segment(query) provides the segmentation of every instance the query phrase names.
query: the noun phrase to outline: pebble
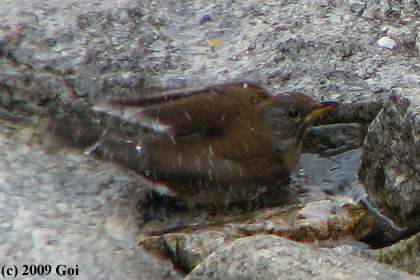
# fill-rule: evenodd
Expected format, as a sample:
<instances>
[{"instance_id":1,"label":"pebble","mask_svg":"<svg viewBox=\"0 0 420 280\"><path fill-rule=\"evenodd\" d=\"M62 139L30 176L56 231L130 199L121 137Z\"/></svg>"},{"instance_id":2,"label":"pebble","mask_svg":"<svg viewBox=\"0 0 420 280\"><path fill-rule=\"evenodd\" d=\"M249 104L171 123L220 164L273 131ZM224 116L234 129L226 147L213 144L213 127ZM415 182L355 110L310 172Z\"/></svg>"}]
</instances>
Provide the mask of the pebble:
<instances>
[{"instance_id":1,"label":"pebble","mask_svg":"<svg viewBox=\"0 0 420 280\"><path fill-rule=\"evenodd\" d=\"M377 41L378 46L389 49L393 49L396 48L397 44L394 40L387 36L385 36L381 38Z\"/></svg>"}]
</instances>

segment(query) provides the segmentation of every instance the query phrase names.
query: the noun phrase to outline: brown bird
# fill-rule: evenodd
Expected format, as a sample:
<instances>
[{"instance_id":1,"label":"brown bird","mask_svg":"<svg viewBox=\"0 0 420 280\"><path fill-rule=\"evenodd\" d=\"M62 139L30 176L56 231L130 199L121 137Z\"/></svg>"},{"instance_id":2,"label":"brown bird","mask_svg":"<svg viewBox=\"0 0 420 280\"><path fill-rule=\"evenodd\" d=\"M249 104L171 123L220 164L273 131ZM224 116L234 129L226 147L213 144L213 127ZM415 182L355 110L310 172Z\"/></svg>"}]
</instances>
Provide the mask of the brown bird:
<instances>
[{"instance_id":1,"label":"brown bird","mask_svg":"<svg viewBox=\"0 0 420 280\"><path fill-rule=\"evenodd\" d=\"M125 141L116 133L111 132L103 133L100 140L93 145L91 151L120 163L144 175L150 180L166 184L177 197L194 206L214 203L225 204L231 202L254 200L259 194L285 187L301 153L302 138L306 129L315 119L339 104L335 102L318 102L303 93L288 93L272 96L259 86L246 83L235 83L213 86L195 91L173 91L162 95L145 97L135 100L115 100L96 107L97 110L119 115L127 121L147 127L152 131ZM60 124L56 131L63 131L63 124ZM91 134L88 139L95 139Z\"/></svg>"},{"instance_id":2,"label":"brown bird","mask_svg":"<svg viewBox=\"0 0 420 280\"><path fill-rule=\"evenodd\" d=\"M137 100L111 101L111 107L122 112L124 117L131 122L137 122L153 129L153 133L140 137L132 142L132 148L130 153L111 155L118 161L125 161L129 167L155 181L166 183L175 194L192 205L250 200L271 188L277 188L287 182L300 156L303 133L315 118L339 104L335 102L316 102L309 96L299 93L290 93L273 96L258 86L246 83L238 83L213 86L197 91L177 91L158 96L145 97ZM109 145L103 144L109 155L114 149Z\"/></svg>"}]
</instances>

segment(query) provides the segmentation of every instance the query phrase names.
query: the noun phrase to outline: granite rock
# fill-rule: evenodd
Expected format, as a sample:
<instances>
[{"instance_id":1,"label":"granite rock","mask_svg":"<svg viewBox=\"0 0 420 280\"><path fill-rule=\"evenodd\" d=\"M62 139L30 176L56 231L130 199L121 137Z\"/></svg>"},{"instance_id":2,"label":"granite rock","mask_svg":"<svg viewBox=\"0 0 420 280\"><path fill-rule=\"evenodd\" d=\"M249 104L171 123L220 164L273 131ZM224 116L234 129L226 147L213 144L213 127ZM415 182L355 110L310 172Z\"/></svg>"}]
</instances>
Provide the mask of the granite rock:
<instances>
[{"instance_id":1,"label":"granite rock","mask_svg":"<svg viewBox=\"0 0 420 280\"><path fill-rule=\"evenodd\" d=\"M413 2L382 1L369 3L362 1L343 2L338 0L305 2L251 1L231 2L217 1L181 1L151 0L138 2L130 0L64 1L18 1L2 1L0 31L0 104L23 108L27 111L60 110L65 103L77 100L90 104L92 100L106 96L121 97L148 87L171 88L185 86L196 86L240 80L249 80L265 86L272 92L301 91L323 99L334 99L347 102L376 100L375 95L387 94L394 85L415 86L420 79L417 69L419 64L418 57L411 54L418 52L417 27L419 23L417 5ZM383 34L393 38L399 43L395 50L379 48L375 43Z\"/></svg>"},{"instance_id":2,"label":"granite rock","mask_svg":"<svg viewBox=\"0 0 420 280\"><path fill-rule=\"evenodd\" d=\"M398 267L408 272L413 274L420 275L420 268L418 264L420 260L420 233L417 234L393 244L382 248L371 250L366 250L361 252L362 256L371 258L381 262L390 264Z\"/></svg>"},{"instance_id":3,"label":"granite rock","mask_svg":"<svg viewBox=\"0 0 420 280\"><path fill-rule=\"evenodd\" d=\"M420 229L420 219L419 215L420 207L420 131L419 127L420 93L419 89L394 88L383 109L369 127L363 148L362 162L359 171L359 177L364 184L369 197L369 202L383 214L393 221L397 227L412 229L412 231Z\"/></svg>"},{"instance_id":4,"label":"granite rock","mask_svg":"<svg viewBox=\"0 0 420 280\"><path fill-rule=\"evenodd\" d=\"M30 279L57 279L56 268L60 265L74 268L78 266L78 274L72 277L84 279L108 279L113 278L138 279L139 275L148 279L172 279L171 274L175 272L170 262L153 257L137 245L138 228L137 223L139 216L134 210L142 189L141 179L120 169L111 163L101 162L85 157L78 149L48 149L43 143L44 139L36 128L17 123L0 120L0 249L0 262L7 267L16 266L19 271L18 278L23 279L24 265L51 265L52 271L47 275L32 274Z\"/></svg>"},{"instance_id":5,"label":"granite rock","mask_svg":"<svg viewBox=\"0 0 420 280\"><path fill-rule=\"evenodd\" d=\"M130 0L58 1L0 0L0 104L14 113L0 113L8 119L23 119L13 114L20 113L24 119L35 113L61 113L76 108L74 116L90 118L90 107L96 100L111 96L115 98L137 94L148 87L168 88L197 86L240 80L249 80L260 84L272 92L301 91L323 100L330 99L345 102L373 102L382 97L387 97L393 87L417 87L419 80L418 1L309 1L196 1L158 0L138 1ZM117 193L125 193L123 183L107 188L107 179L100 174L109 174L115 165L86 164L73 153L47 155L15 138L16 130L2 129L1 164L5 173L1 178L2 232L2 257L5 262L13 263L46 262L60 260L60 256L70 263L83 262L93 264L83 279L117 277L159 279L170 274L169 268L132 245L136 230L133 226L125 232L127 224L135 219L127 211L131 211L134 203L108 204L106 210L100 206L103 201L119 201ZM379 47L375 42L386 35L396 42L396 47L391 50ZM137 189L145 189L141 182Z\"/></svg>"},{"instance_id":6,"label":"granite rock","mask_svg":"<svg viewBox=\"0 0 420 280\"><path fill-rule=\"evenodd\" d=\"M368 260L355 256L349 255L345 248L328 249L324 248L316 248L272 235L255 235L255 236L239 239L213 253L199 265L185 278L186 280L199 279L310 279L411 279L420 279L419 277L395 269L388 265L378 263L372 260Z\"/></svg>"},{"instance_id":7,"label":"granite rock","mask_svg":"<svg viewBox=\"0 0 420 280\"><path fill-rule=\"evenodd\" d=\"M234 241L244 237L262 234L271 234L306 243L318 242L326 244L331 243L338 243L356 239L354 234L358 224L367 214L364 208L348 198L342 197L341 199L327 198L302 205L296 205L282 206L256 210L251 213L238 213L234 215L220 214L211 216L211 219L196 218L191 215L179 216L172 219L174 224L177 219L188 224L183 227L176 225L172 228L166 229L160 232L150 230L159 225L147 225L143 228L143 232L140 243L146 250L162 255L169 256L176 266L184 271L189 272L212 253L224 247L229 246ZM165 221L164 226L171 221Z\"/></svg>"}]
</instances>

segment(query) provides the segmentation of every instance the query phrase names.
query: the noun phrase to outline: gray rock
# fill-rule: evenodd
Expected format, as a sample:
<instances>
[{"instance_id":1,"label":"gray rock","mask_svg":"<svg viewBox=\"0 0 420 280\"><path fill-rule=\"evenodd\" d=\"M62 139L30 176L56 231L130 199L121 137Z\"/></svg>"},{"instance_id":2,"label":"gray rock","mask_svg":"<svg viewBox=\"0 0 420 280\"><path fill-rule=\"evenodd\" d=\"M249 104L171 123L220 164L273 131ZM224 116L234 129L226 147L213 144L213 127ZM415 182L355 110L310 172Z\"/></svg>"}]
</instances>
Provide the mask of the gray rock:
<instances>
[{"instance_id":1,"label":"gray rock","mask_svg":"<svg viewBox=\"0 0 420 280\"><path fill-rule=\"evenodd\" d=\"M228 215L221 213L217 215L212 215L213 224L205 224L208 219L193 217L187 215L174 217L171 222L175 223L177 219L184 222L191 222L182 231L179 226L170 231L165 229L163 224L163 232L153 232L149 231L153 225L147 225L143 228L144 233L140 239L140 244L149 251L170 257L176 266L185 271L191 271L200 263L213 252L230 245L234 241L244 237L262 234L272 234L304 243L319 242L325 244L345 242L356 238L353 234L356 226L367 213L364 208L354 203L351 199L343 197L339 199L318 199L302 205L297 205L273 207L235 215Z\"/></svg>"},{"instance_id":2,"label":"gray rock","mask_svg":"<svg viewBox=\"0 0 420 280\"><path fill-rule=\"evenodd\" d=\"M213 0L204 2L155 0L143 1L117 1L105 0L92 2L74 1L2 1L0 31L0 103L9 106L19 105L27 110L41 111L47 106L59 111L64 103L82 99L89 104L91 100L108 96L118 97L131 94L145 87L164 87L197 86L239 80L249 80L267 87L271 92L300 91L325 99L336 99L347 102L376 100L373 94L387 93L396 84L408 87L417 85L420 77L416 68L419 63L417 56L410 55L418 51L416 27L419 23L415 3L384 1L368 3L353 1L347 5L332 1L299 2L257 1L226 2ZM384 50L374 43L385 33L399 42L398 50ZM220 39L218 44L211 43L213 39ZM399 28L402 22L405 28Z\"/></svg>"},{"instance_id":3,"label":"gray rock","mask_svg":"<svg viewBox=\"0 0 420 280\"><path fill-rule=\"evenodd\" d=\"M394 88L383 109L372 123L369 128L363 149L362 161L359 171L359 177L364 184L369 197L369 202L383 214L390 218L400 227L407 227L413 230L419 229L420 223L420 218L418 214L420 209L420 188L419 184L420 178L420 120L419 116L420 104L420 91L415 89Z\"/></svg>"},{"instance_id":4,"label":"gray rock","mask_svg":"<svg viewBox=\"0 0 420 280\"><path fill-rule=\"evenodd\" d=\"M302 91L322 99L331 99L347 102L369 102L388 95L392 87L417 87L420 80L418 51L420 47L417 28L419 24L418 7L414 1L353 1L343 5L342 1L253 1L196 1L158 0L138 1L132 0L56 1L0 0L0 104L10 109L21 110L24 118L33 113L60 113L76 107L75 116L90 116L90 106L98 99L111 96L117 98L133 94L146 87L162 87L197 86L244 79L261 84L274 93L289 91ZM133 206L132 201L114 210L112 203L104 212L100 203L119 197L112 192L124 192L124 183L106 189L109 180L97 174L108 174L115 166L85 164L73 154L49 155L25 145L25 140L7 139L17 131L2 128L1 164L4 175L0 177L2 216L2 257L5 263L53 262L62 256L70 263L82 262L92 264L83 279L96 279L116 276L159 278L166 276L165 270L136 247L128 247L135 243L135 228L124 239L125 220L134 222L134 218L127 213ZM375 43L384 35L394 39L398 46L391 50L380 48ZM22 118L0 112L1 116L13 121ZM102 215L110 216L118 214L123 210L123 217L108 219ZM80 232L84 233L85 240L80 239ZM220 44L215 43L210 39L219 39ZM128 248L123 252L117 248Z\"/></svg>"},{"instance_id":5,"label":"gray rock","mask_svg":"<svg viewBox=\"0 0 420 280\"><path fill-rule=\"evenodd\" d=\"M138 214L133 210L144 186L139 178L126 173L110 163L95 161L84 156L82 152L76 149L48 150L42 143L45 139L40 138L36 129L15 123L0 120L0 262L9 268L15 265L19 270L17 278L23 278L24 265L49 265L52 269L48 275L30 274L31 279L57 279L56 267L63 264L68 268L78 267L78 275L72 276L84 279L139 279L139 275L148 279L172 279L171 274L174 270L170 262L158 259L149 254L136 244L139 231L137 226Z\"/></svg>"},{"instance_id":6,"label":"gray rock","mask_svg":"<svg viewBox=\"0 0 420 280\"><path fill-rule=\"evenodd\" d=\"M345 250L321 248L312 248L306 244L299 243L272 235L257 235L250 237L239 239L213 253L194 269L185 279L189 280L196 279L382 279L420 279L419 277L395 269L388 265L350 255Z\"/></svg>"}]
</instances>

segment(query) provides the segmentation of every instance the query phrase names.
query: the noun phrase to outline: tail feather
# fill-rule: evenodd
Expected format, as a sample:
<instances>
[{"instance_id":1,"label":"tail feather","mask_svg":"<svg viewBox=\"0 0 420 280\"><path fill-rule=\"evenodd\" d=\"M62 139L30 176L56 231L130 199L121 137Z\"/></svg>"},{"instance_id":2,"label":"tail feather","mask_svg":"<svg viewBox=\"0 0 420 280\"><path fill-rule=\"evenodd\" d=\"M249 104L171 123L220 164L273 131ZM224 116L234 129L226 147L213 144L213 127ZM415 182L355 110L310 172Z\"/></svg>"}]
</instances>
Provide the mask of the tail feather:
<instances>
[{"instance_id":1,"label":"tail feather","mask_svg":"<svg viewBox=\"0 0 420 280\"><path fill-rule=\"evenodd\" d=\"M145 158L143 148L140 140L136 140L125 136L110 129L104 131L103 128L96 128L93 123L89 124L75 121L69 121L62 119L55 118L49 120L46 128L47 132L52 134L60 140L70 141L70 145L84 149L85 154L89 155L93 155L104 159L113 161L125 167L142 174L146 173Z\"/></svg>"}]
</instances>

